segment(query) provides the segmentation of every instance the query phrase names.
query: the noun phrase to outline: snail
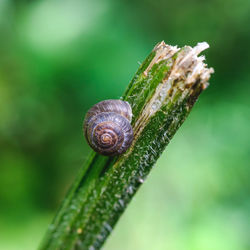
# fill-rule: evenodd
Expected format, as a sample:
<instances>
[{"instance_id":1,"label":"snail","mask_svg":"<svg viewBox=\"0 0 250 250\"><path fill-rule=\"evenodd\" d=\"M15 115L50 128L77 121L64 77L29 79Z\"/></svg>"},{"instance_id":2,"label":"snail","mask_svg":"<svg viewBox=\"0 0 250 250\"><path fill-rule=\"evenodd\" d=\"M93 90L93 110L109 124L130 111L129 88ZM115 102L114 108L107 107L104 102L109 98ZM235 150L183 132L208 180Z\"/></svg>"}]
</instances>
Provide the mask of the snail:
<instances>
[{"instance_id":1,"label":"snail","mask_svg":"<svg viewBox=\"0 0 250 250\"><path fill-rule=\"evenodd\" d=\"M125 152L130 146L132 142L133 138L133 131L132 127L130 123L132 119L132 110L130 105L128 102L120 100L106 100L98 103L93 106L87 113L85 117L83 127L85 136L89 145L97 152L103 155L112 156L119 155Z\"/></svg>"}]
</instances>

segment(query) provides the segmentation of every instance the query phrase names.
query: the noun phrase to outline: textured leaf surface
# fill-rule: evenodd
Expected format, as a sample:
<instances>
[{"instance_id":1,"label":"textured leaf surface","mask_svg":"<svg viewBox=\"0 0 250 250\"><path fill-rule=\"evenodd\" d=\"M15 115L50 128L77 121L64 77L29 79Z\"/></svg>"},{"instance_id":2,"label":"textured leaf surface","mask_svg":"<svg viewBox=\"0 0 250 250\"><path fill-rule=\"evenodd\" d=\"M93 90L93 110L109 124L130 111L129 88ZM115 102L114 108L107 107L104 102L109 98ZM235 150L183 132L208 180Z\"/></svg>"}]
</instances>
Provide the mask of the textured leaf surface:
<instances>
[{"instance_id":1,"label":"textured leaf surface","mask_svg":"<svg viewBox=\"0 0 250 250\"><path fill-rule=\"evenodd\" d=\"M194 48L187 46L181 49L166 44L162 42L157 45L138 70L121 99L128 101L131 105L133 113L132 125L134 130L134 141L126 153L118 157L106 157L93 153L84 166L64 201L56 217L50 227L40 249L99 249L113 229L115 224L133 196L143 182L158 158L177 130L184 121L201 92L208 86L208 81L213 70L206 67L203 56L198 56L199 53L208 47L207 43L200 43Z\"/></svg>"}]
</instances>

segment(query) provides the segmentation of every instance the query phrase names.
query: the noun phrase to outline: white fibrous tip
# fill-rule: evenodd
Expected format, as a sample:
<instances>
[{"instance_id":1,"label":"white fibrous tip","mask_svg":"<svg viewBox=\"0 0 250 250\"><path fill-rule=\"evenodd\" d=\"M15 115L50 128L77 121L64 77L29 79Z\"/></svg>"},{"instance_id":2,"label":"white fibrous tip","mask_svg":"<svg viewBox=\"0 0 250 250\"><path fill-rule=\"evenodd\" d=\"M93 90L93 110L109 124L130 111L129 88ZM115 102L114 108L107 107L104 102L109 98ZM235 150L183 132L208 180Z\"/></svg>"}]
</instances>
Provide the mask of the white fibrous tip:
<instances>
[{"instance_id":1,"label":"white fibrous tip","mask_svg":"<svg viewBox=\"0 0 250 250\"><path fill-rule=\"evenodd\" d=\"M209 44L206 42L200 42L202 43L198 43L193 49L197 51L197 55L201 53L203 51L209 48Z\"/></svg>"},{"instance_id":2,"label":"white fibrous tip","mask_svg":"<svg viewBox=\"0 0 250 250\"><path fill-rule=\"evenodd\" d=\"M203 42L199 43L193 48L189 46L185 46L183 50L179 53L174 67L171 73L172 77L174 74L175 78L182 77L186 83L187 84L195 83L199 78L201 80L201 84L205 84L205 85L209 84L207 82L210 77L210 74L214 72L215 71L211 68L207 68L207 65L203 62L205 61L205 57L204 55L200 56L198 55L203 51L210 47L209 46L207 42Z\"/></svg>"},{"instance_id":3,"label":"white fibrous tip","mask_svg":"<svg viewBox=\"0 0 250 250\"><path fill-rule=\"evenodd\" d=\"M154 65L164 60L166 64L169 68L169 70L165 77L162 81L157 87L153 96L150 101L145 108L145 113L143 117L148 117L159 110L164 103L170 102L174 100L176 95L180 96L179 100L191 95L195 90L200 88L202 90L206 89L208 85L208 80L210 79L210 75L214 72L213 68L208 68L206 63L204 63L205 59L205 55L198 55L203 51L209 48L209 44L206 42L202 42L198 43L195 47L185 46L183 48L179 48L176 46L170 46L163 41L155 46L154 51L155 55L144 72L144 75L147 77L151 70ZM140 121L138 121L136 125L140 126Z\"/></svg>"},{"instance_id":4,"label":"white fibrous tip","mask_svg":"<svg viewBox=\"0 0 250 250\"><path fill-rule=\"evenodd\" d=\"M144 72L146 76L154 64L158 63L163 60L171 59L178 51L178 55L175 61L174 66L171 71L170 77L174 79L182 77L185 82L189 84L197 79L195 78L200 78L203 82L203 84L208 84L204 82L210 78L210 74L215 71L211 68L208 69L206 64L204 62L206 56L199 56L200 53L210 47L207 42L200 42L193 48L189 46L185 46L181 49L176 46L172 46L168 45L163 41L155 46L154 51L156 52L155 56L147 68Z\"/></svg>"}]
</instances>

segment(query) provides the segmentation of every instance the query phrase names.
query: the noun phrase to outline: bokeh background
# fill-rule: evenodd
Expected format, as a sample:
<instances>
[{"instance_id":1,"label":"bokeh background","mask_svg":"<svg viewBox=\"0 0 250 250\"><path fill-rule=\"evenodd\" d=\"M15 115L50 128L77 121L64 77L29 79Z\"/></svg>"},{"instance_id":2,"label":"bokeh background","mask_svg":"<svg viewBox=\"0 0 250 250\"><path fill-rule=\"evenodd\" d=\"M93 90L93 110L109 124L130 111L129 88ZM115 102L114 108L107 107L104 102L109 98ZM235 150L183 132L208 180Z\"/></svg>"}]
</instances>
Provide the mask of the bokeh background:
<instances>
[{"instance_id":1,"label":"bokeh background","mask_svg":"<svg viewBox=\"0 0 250 250\"><path fill-rule=\"evenodd\" d=\"M90 152L82 134L82 123L85 112L95 103L104 99L119 98L138 67L158 41L162 40L171 45L194 45L198 42L207 41L212 47L205 53L208 65L214 67L215 72L210 81L210 86L201 96L188 119L180 129L157 163L155 167L119 222L103 249L110 250L131 250L135 249L152 250L250 250L250 70L250 0L244 0L178 0L174 1L158 0L129 1L103 0L0 0L0 250L31 250L37 248L65 193Z\"/></svg>"}]
</instances>

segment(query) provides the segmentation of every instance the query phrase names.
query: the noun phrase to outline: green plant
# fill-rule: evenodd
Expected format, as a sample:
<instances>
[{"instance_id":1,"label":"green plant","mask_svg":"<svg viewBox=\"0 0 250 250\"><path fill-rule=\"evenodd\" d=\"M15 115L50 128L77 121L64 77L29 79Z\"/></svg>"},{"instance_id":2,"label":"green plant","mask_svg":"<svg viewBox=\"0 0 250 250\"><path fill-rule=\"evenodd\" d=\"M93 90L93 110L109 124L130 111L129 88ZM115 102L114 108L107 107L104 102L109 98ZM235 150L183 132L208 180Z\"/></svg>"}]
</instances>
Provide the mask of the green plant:
<instances>
[{"instance_id":1,"label":"green plant","mask_svg":"<svg viewBox=\"0 0 250 250\"><path fill-rule=\"evenodd\" d=\"M99 249L102 245L129 202L150 171L152 167L188 114L201 92L208 86L207 82L214 69L208 69L203 62L204 57L198 57L199 53L208 47L207 43L201 43L193 48L186 46L181 49L160 42L153 50L140 67L128 87L122 98L130 103L133 113L132 125L134 132L134 139L132 145L127 152L118 157L105 157L93 152L79 173L79 174L50 227L40 249Z\"/></svg>"}]
</instances>

